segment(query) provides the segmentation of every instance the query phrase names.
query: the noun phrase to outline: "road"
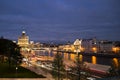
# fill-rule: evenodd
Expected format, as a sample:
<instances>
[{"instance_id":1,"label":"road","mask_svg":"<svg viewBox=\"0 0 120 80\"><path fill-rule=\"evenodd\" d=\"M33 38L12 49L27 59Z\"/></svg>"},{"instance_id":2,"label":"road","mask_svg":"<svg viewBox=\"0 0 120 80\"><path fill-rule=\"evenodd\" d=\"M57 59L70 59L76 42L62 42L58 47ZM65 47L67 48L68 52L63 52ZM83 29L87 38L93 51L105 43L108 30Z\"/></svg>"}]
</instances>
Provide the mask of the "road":
<instances>
[{"instance_id":1,"label":"road","mask_svg":"<svg viewBox=\"0 0 120 80\"><path fill-rule=\"evenodd\" d=\"M47 72L46 72L40 67L36 64L35 63L31 63L31 65L22 64L21 66L26 68L34 72L39 75L42 75L49 79L50 77L50 80L53 79L51 74Z\"/></svg>"},{"instance_id":2,"label":"road","mask_svg":"<svg viewBox=\"0 0 120 80\"><path fill-rule=\"evenodd\" d=\"M37 64L36 62L28 62L32 65L30 65L26 64L28 65L24 64L22 66L36 73L37 74L45 76L48 80L54 80L51 73L49 72L53 69L49 67L47 67L44 65ZM79 75L77 74L73 71L68 71L67 73L70 74L77 75L75 76ZM61 72L60 70L60 74L66 75L66 73L67 72ZM56 72L58 72L57 69ZM81 72L81 74L82 74L82 73ZM68 80L68 79L67 78L67 80Z\"/></svg>"}]
</instances>

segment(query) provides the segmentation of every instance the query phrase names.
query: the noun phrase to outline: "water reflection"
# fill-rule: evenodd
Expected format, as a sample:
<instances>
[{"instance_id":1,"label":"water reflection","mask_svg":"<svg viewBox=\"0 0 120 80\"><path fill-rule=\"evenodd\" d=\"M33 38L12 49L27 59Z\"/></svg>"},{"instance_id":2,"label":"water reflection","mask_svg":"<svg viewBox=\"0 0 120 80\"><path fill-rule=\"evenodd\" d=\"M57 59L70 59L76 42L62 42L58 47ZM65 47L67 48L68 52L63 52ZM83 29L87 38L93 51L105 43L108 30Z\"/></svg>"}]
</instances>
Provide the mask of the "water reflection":
<instances>
[{"instance_id":1,"label":"water reflection","mask_svg":"<svg viewBox=\"0 0 120 80\"><path fill-rule=\"evenodd\" d=\"M95 64L109 65L113 64L112 63L112 60L116 66L117 68L118 66L118 59L120 58L113 58L103 57L89 56L83 56L81 53L79 56L80 61L81 61L85 62L83 61ZM77 55L73 53L62 53L63 59L69 61L75 61L76 59L76 57ZM50 52L46 51L35 51L36 55L41 56L45 56L54 57L57 52L53 52L49 51Z\"/></svg>"},{"instance_id":2,"label":"water reflection","mask_svg":"<svg viewBox=\"0 0 120 80\"><path fill-rule=\"evenodd\" d=\"M116 68L117 66L118 68L118 59L117 58L113 58L113 62Z\"/></svg>"},{"instance_id":3,"label":"water reflection","mask_svg":"<svg viewBox=\"0 0 120 80\"><path fill-rule=\"evenodd\" d=\"M92 56L92 63L95 64L97 63L96 58L96 56Z\"/></svg>"}]
</instances>

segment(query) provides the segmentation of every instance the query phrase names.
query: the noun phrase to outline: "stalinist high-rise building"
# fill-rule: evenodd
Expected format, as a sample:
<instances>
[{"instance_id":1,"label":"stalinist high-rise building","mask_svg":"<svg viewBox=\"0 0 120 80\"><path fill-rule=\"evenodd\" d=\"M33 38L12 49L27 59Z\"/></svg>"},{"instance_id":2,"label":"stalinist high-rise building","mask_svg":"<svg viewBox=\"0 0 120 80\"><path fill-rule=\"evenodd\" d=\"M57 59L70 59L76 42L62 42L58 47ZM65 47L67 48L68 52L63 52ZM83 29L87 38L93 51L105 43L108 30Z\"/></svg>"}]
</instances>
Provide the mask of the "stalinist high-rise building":
<instances>
[{"instance_id":1,"label":"stalinist high-rise building","mask_svg":"<svg viewBox=\"0 0 120 80\"><path fill-rule=\"evenodd\" d=\"M22 31L22 35L18 37L18 45L23 48L28 48L29 44L29 36L27 36L25 31Z\"/></svg>"}]
</instances>

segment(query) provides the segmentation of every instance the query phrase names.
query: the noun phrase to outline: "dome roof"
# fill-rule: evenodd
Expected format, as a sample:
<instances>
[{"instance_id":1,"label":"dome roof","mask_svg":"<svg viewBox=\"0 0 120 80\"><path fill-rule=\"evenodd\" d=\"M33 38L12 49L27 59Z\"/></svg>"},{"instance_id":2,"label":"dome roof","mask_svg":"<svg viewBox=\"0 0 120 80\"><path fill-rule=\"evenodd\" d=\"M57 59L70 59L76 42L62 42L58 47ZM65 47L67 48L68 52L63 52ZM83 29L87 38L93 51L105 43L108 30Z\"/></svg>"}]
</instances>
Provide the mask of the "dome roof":
<instances>
[{"instance_id":1,"label":"dome roof","mask_svg":"<svg viewBox=\"0 0 120 80\"><path fill-rule=\"evenodd\" d=\"M27 32L23 31L21 32L24 34Z\"/></svg>"}]
</instances>

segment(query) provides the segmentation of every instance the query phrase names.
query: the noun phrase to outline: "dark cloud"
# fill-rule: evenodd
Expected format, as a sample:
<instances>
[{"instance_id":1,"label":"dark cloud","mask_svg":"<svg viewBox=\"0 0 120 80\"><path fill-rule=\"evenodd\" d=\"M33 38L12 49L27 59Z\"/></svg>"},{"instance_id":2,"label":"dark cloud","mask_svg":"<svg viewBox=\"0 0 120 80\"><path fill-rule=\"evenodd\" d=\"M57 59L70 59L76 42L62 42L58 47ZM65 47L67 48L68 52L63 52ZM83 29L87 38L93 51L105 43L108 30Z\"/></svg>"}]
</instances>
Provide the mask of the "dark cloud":
<instances>
[{"instance_id":1,"label":"dark cloud","mask_svg":"<svg viewBox=\"0 0 120 80\"><path fill-rule=\"evenodd\" d=\"M36 40L34 39L41 40L72 40L78 38L90 38L95 36L102 39L116 40L120 40L120 38L117 36L120 36L119 32L120 28L120 8L119 10L120 4L119 6L120 1L118 0L0 0L0 35L12 39L17 39L24 27L27 32L32 40Z\"/></svg>"}]
</instances>

